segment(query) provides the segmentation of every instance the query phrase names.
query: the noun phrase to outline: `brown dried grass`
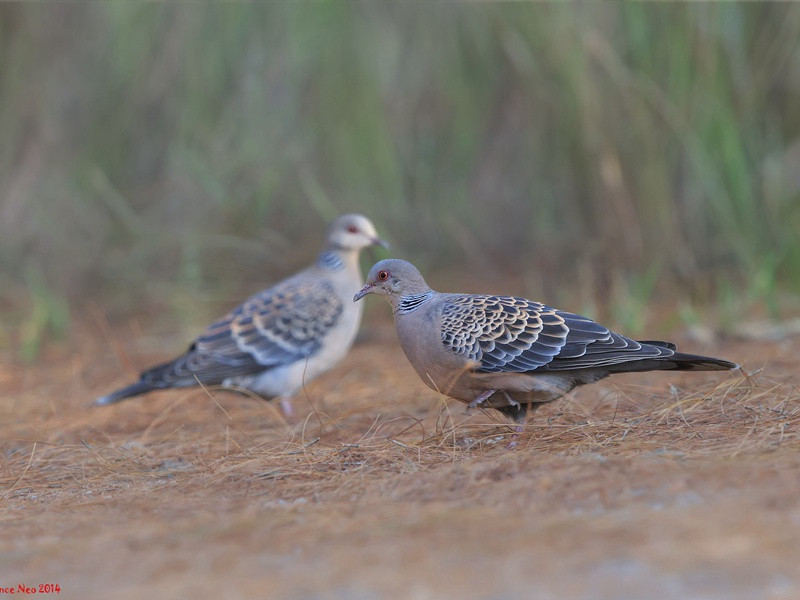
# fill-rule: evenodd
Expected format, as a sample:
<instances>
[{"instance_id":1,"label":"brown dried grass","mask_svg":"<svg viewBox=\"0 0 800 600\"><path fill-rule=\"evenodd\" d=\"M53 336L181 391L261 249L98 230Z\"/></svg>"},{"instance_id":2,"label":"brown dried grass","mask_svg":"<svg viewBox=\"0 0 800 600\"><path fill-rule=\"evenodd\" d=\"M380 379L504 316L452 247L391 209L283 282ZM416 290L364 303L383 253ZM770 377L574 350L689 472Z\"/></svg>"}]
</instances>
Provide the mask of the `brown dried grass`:
<instances>
[{"instance_id":1,"label":"brown dried grass","mask_svg":"<svg viewBox=\"0 0 800 600\"><path fill-rule=\"evenodd\" d=\"M679 596L738 597L761 586L778 599L800 590L796 569L800 520L800 395L795 387L796 343L713 349L754 369L770 362L759 374L732 373L627 375L588 387L537 412L510 451L511 426L494 411L471 411L424 388L406 363L388 327L378 327L337 370L310 384L294 405L303 418L289 424L273 405L224 390L168 391L101 410L87 407L91 398L129 377L107 380L119 359L144 366L154 357L106 356L96 341L82 339L78 355L54 348L44 362L31 368L7 363L0 366L0 380L7 384L0 433L0 551L5 558L1 581L53 579L68 589L65 597L161 597L309 597L527 597L534 584L543 597L675 597ZM577 568L589 574L578 582L572 574Z\"/></svg>"}]
</instances>

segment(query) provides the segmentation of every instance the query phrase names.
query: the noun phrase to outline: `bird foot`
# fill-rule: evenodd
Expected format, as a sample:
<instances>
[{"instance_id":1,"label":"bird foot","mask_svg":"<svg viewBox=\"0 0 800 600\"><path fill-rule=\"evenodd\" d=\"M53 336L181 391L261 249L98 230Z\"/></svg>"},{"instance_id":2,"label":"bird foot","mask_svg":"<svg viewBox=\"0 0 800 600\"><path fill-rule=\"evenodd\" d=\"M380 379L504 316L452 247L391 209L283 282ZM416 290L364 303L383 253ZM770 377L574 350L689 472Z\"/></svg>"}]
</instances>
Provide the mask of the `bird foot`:
<instances>
[{"instance_id":1,"label":"bird foot","mask_svg":"<svg viewBox=\"0 0 800 600\"><path fill-rule=\"evenodd\" d=\"M517 445L517 441L521 432L523 431L524 425L520 424L515 427L515 433L511 435L511 439L506 449L510 450Z\"/></svg>"},{"instance_id":2,"label":"bird foot","mask_svg":"<svg viewBox=\"0 0 800 600\"><path fill-rule=\"evenodd\" d=\"M468 404L468 408L474 408L478 407L484 403L491 395L495 393L496 390L492 389L490 390L486 390L484 391Z\"/></svg>"}]
</instances>

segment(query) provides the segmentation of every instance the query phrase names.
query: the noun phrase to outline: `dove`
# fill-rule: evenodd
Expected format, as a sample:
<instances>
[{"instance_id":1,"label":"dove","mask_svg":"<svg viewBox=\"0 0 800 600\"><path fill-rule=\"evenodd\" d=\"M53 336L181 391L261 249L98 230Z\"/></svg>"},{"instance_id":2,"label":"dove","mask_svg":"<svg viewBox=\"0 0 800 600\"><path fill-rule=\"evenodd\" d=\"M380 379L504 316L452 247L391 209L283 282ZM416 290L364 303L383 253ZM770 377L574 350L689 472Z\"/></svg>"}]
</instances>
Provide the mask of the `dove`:
<instances>
[{"instance_id":1,"label":"dove","mask_svg":"<svg viewBox=\"0 0 800 600\"><path fill-rule=\"evenodd\" d=\"M582 316L552 308L542 303L519 297L435 292L429 287L416 267L404 260L387 259L376 263L369 272L365 286L354 295L354 303L369 294L384 296L392 306L398 339L405 355L423 382L436 391L475 407L492 407L519 423L542 404L556 400L576 387L594 382L616 373L662 370L709 371L735 369L737 364L727 360L678 352L675 344L663 341L634 341Z\"/></svg>"},{"instance_id":2,"label":"dove","mask_svg":"<svg viewBox=\"0 0 800 600\"><path fill-rule=\"evenodd\" d=\"M389 246L379 238L371 221L360 214L347 214L334 219L328 228L325 248L311 266L263 291L257 293L210 326L177 358L144 371L138 381L95 400L95 405L106 405L156 390L204 385L244 388L266 398L279 398L284 414L292 414L291 398L308 382L335 366L349 351L359 327L363 308L351 302L352 294L361 287L362 278L358 260L361 249L374 245Z\"/></svg>"}]
</instances>

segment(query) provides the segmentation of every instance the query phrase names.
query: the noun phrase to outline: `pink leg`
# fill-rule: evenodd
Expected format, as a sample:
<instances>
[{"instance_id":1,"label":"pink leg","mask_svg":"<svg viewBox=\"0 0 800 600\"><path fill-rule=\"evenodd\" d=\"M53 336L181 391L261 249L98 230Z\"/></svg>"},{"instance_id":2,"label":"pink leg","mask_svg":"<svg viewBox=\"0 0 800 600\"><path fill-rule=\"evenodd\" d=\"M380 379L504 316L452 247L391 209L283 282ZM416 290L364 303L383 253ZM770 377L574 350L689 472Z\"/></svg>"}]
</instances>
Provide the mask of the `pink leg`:
<instances>
[{"instance_id":1,"label":"pink leg","mask_svg":"<svg viewBox=\"0 0 800 600\"><path fill-rule=\"evenodd\" d=\"M284 416L289 417L293 416L294 412L291 400L291 398L281 396L279 402L280 406Z\"/></svg>"}]
</instances>

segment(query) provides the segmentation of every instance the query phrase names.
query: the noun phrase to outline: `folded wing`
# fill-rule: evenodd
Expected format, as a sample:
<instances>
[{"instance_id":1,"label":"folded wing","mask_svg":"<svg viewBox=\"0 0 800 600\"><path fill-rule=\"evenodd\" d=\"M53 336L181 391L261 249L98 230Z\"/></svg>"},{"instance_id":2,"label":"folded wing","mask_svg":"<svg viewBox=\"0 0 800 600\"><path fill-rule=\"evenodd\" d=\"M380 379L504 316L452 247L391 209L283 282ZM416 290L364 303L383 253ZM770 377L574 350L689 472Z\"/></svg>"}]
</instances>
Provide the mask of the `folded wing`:
<instances>
[{"instance_id":1,"label":"folded wing","mask_svg":"<svg viewBox=\"0 0 800 600\"><path fill-rule=\"evenodd\" d=\"M676 352L673 345L661 342L638 342L613 332L587 318L575 314L557 310L540 303L518 297L464 295L451 297L442 309L442 339L444 346L481 364L477 371L489 373L510 372L554 371L606 367L628 362L672 356Z\"/></svg>"},{"instance_id":2,"label":"folded wing","mask_svg":"<svg viewBox=\"0 0 800 600\"><path fill-rule=\"evenodd\" d=\"M324 280L288 281L252 296L241 305L213 324L193 343L187 352L173 361L155 367L142 374L142 380L164 387L192 385L198 381L208 384L221 383L225 378L254 374L276 366L286 365L310 356L319 349L325 336L337 322L343 310L343 303L336 295L332 285Z\"/></svg>"}]
</instances>

